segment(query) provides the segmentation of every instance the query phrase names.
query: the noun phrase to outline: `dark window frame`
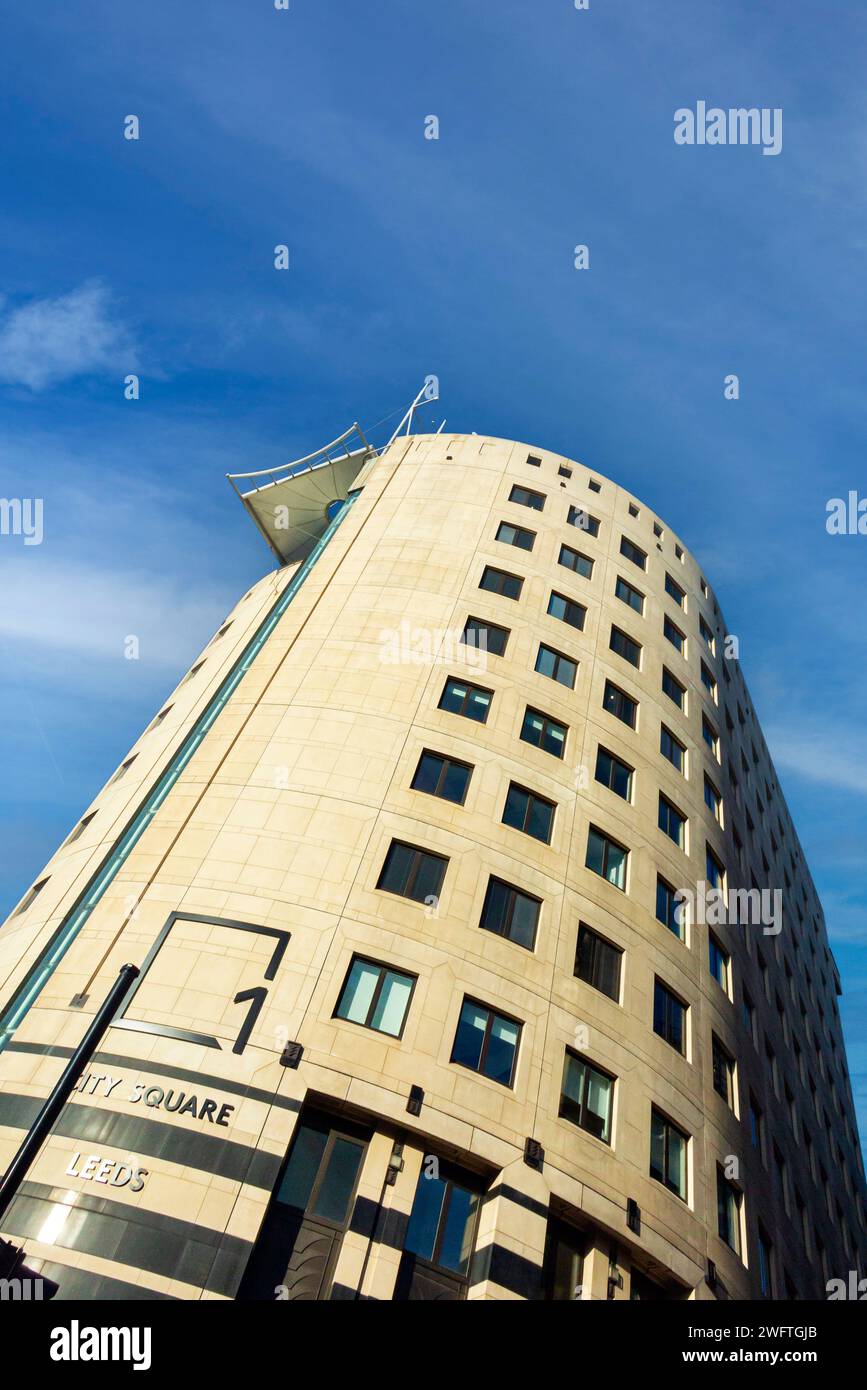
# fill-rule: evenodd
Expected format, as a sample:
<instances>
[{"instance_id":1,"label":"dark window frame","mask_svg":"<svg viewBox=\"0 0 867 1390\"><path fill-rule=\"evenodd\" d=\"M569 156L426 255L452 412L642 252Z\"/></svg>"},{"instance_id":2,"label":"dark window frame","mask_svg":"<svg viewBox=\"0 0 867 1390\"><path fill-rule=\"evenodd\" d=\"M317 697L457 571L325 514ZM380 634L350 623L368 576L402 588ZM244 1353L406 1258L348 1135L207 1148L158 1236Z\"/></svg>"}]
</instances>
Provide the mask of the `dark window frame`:
<instances>
[{"instance_id":1,"label":"dark window frame","mask_svg":"<svg viewBox=\"0 0 867 1390\"><path fill-rule=\"evenodd\" d=\"M332 1018L396 1040L402 1040L413 1000L418 976L409 971L386 965L380 961L359 953L353 953L334 1007ZM374 1027L369 1020L374 1015L384 987L385 979L389 974L411 980L410 989L399 1032L395 1034ZM379 975L364 1023L339 1013L341 1003L345 995L353 969L357 962L379 969Z\"/></svg>"}]
</instances>

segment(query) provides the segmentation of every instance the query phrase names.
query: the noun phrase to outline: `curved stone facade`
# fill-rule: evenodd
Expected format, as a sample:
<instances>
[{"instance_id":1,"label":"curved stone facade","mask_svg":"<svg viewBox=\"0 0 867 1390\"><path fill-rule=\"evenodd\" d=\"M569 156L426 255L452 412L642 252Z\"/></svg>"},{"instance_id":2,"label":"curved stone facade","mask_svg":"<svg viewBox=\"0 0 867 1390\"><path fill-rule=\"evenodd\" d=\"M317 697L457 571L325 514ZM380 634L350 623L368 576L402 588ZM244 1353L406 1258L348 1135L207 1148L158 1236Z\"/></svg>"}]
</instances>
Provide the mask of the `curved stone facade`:
<instances>
[{"instance_id":1,"label":"curved stone facade","mask_svg":"<svg viewBox=\"0 0 867 1390\"><path fill-rule=\"evenodd\" d=\"M147 968L8 1215L3 1230L72 1297L494 1298L811 1297L865 1262L864 1183L823 915L714 595L694 558L646 504L583 465L515 442L444 434L400 439L362 469L353 498L307 574L291 566L265 577L238 605L46 869L0 932L0 1002L7 1006L60 930L69 946L23 1010L0 1057L2 1152L9 1157L124 960ZM95 879L280 596L304 579L91 907ZM780 890L752 926L702 919L702 885L723 873L717 915L736 889ZM682 924L671 912L668 890L696 896ZM486 629L487 651L463 640L468 619Z\"/></svg>"}]
</instances>

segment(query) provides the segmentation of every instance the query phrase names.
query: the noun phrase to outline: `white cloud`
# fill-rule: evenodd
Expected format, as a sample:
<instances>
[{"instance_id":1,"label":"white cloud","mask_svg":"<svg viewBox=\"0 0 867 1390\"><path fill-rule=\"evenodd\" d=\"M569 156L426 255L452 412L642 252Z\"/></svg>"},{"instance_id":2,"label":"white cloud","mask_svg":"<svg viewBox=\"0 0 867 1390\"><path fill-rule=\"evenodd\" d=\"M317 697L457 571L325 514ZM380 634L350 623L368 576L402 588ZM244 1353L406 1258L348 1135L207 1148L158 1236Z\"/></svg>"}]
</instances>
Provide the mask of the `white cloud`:
<instances>
[{"instance_id":1,"label":"white cloud","mask_svg":"<svg viewBox=\"0 0 867 1390\"><path fill-rule=\"evenodd\" d=\"M99 282L91 281L68 293L54 298L34 299L0 317L0 381L38 391L58 382L94 372L110 372L120 378L138 364L128 328L117 318L109 290Z\"/></svg>"},{"instance_id":2,"label":"white cloud","mask_svg":"<svg viewBox=\"0 0 867 1390\"><path fill-rule=\"evenodd\" d=\"M864 769L867 764L867 740L849 725L841 723L838 738L829 733L827 726L813 727L806 721L801 727L781 726L770 723L765 726L766 737L776 768L789 770L811 782L831 788L867 795L867 776Z\"/></svg>"}]
</instances>

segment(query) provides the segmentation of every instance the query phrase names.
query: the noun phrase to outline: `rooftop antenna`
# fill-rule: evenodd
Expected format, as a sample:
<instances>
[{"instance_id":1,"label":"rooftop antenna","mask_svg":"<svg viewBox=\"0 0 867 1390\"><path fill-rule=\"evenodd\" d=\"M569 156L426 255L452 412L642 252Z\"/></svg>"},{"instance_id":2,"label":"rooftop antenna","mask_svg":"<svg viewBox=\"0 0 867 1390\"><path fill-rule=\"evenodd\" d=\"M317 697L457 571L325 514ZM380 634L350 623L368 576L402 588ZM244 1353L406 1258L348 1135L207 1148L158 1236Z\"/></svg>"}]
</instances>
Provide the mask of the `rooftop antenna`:
<instances>
[{"instance_id":1,"label":"rooftop antenna","mask_svg":"<svg viewBox=\"0 0 867 1390\"><path fill-rule=\"evenodd\" d=\"M408 437L411 433L413 416L417 407L424 402L439 401L438 378L429 375L390 438L386 447L390 446L406 426L405 432Z\"/></svg>"}]
</instances>

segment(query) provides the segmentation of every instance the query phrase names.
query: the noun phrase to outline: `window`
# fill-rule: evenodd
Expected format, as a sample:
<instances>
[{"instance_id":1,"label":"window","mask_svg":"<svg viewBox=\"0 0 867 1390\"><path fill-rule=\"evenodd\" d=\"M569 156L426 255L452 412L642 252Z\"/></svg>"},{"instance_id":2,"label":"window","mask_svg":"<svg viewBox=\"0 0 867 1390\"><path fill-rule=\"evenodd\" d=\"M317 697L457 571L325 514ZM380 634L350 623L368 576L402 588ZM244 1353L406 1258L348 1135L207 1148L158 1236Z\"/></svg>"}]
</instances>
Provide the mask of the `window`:
<instances>
[{"instance_id":1,"label":"window","mask_svg":"<svg viewBox=\"0 0 867 1390\"><path fill-rule=\"evenodd\" d=\"M633 770L615 756L600 746L597 752L597 759L595 773L595 779L627 801L631 801L632 780Z\"/></svg>"},{"instance_id":2,"label":"window","mask_svg":"<svg viewBox=\"0 0 867 1390\"><path fill-rule=\"evenodd\" d=\"M699 627L701 636L711 653L715 655L715 639L712 631L706 622L703 617L699 616Z\"/></svg>"},{"instance_id":3,"label":"window","mask_svg":"<svg viewBox=\"0 0 867 1390\"><path fill-rule=\"evenodd\" d=\"M504 656L509 636L509 630L485 620L469 617L466 622L461 639L466 644L476 649L498 656Z\"/></svg>"},{"instance_id":4,"label":"window","mask_svg":"<svg viewBox=\"0 0 867 1390\"><path fill-rule=\"evenodd\" d=\"M466 997L463 1002L452 1052L451 1060L505 1086L512 1084L521 1029L521 1024L515 1020L500 1014Z\"/></svg>"},{"instance_id":5,"label":"window","mask_svg":"<svg viewBox=\"0 0 867 1390\"><path fill-rule=\"evenodd\" d=\"M587 609L580 604L553 590L549 599L547 611L548 615L552 616L578 629L583 629Z\"/></svg>"},{"instance_id":6,"label":"window","mask_svg":"<svg viewBox=\"0 0 867 1390\"><path fill-rule=\"evenodd\" d=\"M640 513L640 509L633 503L629 503L628 507L629 515L635 518L639 517Z\"/></svg>"},{"instance_id":7,"label":"window","mask_svg":"<svg viewBox=\"0 0 867 1390\"><path fill-rule=\"evenodd\" d=\"M135 760L138 755L135 754L125 761L111 779L108 785L112 785L120 781L125 775Z\"/></svg>"},{"instance_id":8,"label":"window","mask_svg":"<svg viewBox=\"0 0 867 1390\"><path fill-rule=\"evenodd\" d=\"M704 800L706 805L718 823L722 824L722 800L721 795L705 773L704 780Z\"/></svg>"},{"instance_id":9,"label":"window","mask_svg":"<svg viewBox=\"0 0 867 1390\"><path fill-rule=\"evenodd\" d=\"M730 957L713 934L709 934L709 965L710 973L725 992L729 994Z\"/></svg>"},{"instance_id":10,"label":"window","mask_svg":"<svg viewBox=\"0 0 867 1390\"><path fill-rule=\"evenodd\" d=\"M511 489L508 500L541 512L544 508L545 498L543 494L520 485L514 484Z\"/></svg>"},{"instance_id":11,"label":"window","mask_svg":"<svg viewBox=\"0 0 867 1390\"><path fill-rule=\"evenodd\" d=\"M683 609L685 600L685 591L677 583L668 572L666 572L665 581L665 592Z\"/></svg>"},{"instance_id":12,"label":"window","mask_svg":"<svg viewBox=\"0 0 867 1390\"><path fill-rule=\"evenodd\" d=\"M588 482L589 489L595 493L601 493L601 484L597 480L591 479Z\"/></svg>"},{"instance_id":13,"label":"window","mask_svg":"<svg viewBox=\"0 0 867 1390\"><path fill-rule=\"evenodd\" d=\"M600 520L581 508L570 505L567 518L568 523L585 531L593 537L598 537L600 526Z\"/></svg>"},{"instance_id":14,"label":"window","mask_svg":"<svg viewBox=\"0 0 867 1390\"><path fill-rule=\"evenodd\" d=\"M660 752L680 773L684 773L686 748L671 732L665 725L661 725L660 736Z\"/></svg>"},{"instance_id":15,"label":"window","mask_svg":"<svg viewBox=\"0 0 867 1390\"><path fill-rule=\"evenodd\" d=\"M662 876L657 876L656 907L656 918L681 940L685 940L686 908L685 902L678 901L677 892Z\"/></svg>"},{"instance_id":16,"label":"window","mask_svg":"<svg viewBox=\"0 0 867 1390\"><path fill-rule=\"evenodd\" d=\"M534 947L541 903L538 898L531 896L495 877L490 876L479 925L481 929L490 931L532 951Z\"/></svg>"},{"instance_id":17,"label":"window","mask_svg":"<svg viewBox=\"0 0 867 1390\"><path fill-rule=\"evenodd\" d=\"M615 1079L567 1049L565 1059L559 1115L606 1143L610 1143L610 1129L611 1107Z\"/></svg>"},{"instance_id":18,"label":"window","mask_svg":"<svg viewBox=\"0 0 867 1390\"><path fill-rule=\"evenodd\" d=\"M395 971L377 963L354 956L341 993L334 1016L394 1037L401 1037L416 977Z\"/></svg>"},{"instance_id":19,"label":"window","mask_svg":"<svg viewBox=\"0 0 867 1390\"><path fill-rule=\"evenodd\" d=\"M180 683L180 684L184 684L193 679L205 664L204 659L192 667Z\"/></svg>"},{"instance_id":20,"label":"window","mask_svg":"<svg viewBox=\"0 0 867 1390\"><path fill-rule=\"evenodd\" d=\"M520 596L523 583L523 579L518 576L491 566L486 566L483 572L479 587L484 590L495 593L516 601Z\"/></svg>"},{"instance_id":21,"label":"window","mask_svg":"<svg viewBox=\"0 0 867 1390\"><path fill-rule=\"evenodd\" d=\"M615 595L639 614L643 614L644 596L624 579L618 575L615 586Z\"/></svg>"},{"instance_id":22,"label":"window","mask_svg":"<svg viewBox=\"0 0 867 1390\"><path fill-rule=\"evenodd\" d=\"M664 635L680 654L684 654L686 638L684 633L665 615L663 626Z\"/></svg>"},{"instance_id":23,"label":"window","mask_svg":"<svg viewBox=\"0 0 867 1390\"><path fill-rule=\"evenodd\" d=\"M527 551L532 551L535 539L535 532L503 521L499 525L496 535L496 540L503 543L508 544Z\"/></svg>"},{"instance_id":24,"label":"window","mask_svg":"<svg viewBox=\"0 0 867 1390\"><path fill-rule=\"evenodd\" d=\"M734 1078L735 1064L733 1059L715 1034L712 1034L712 1064L713 1086L716 1091L726 1102L730 1108L734 1109Z\"/></svg>"},{"instance_id":25,"label":"window","mask_svg":"<svg viewBox=\"0 0 867 1390\"><path fill-rule=\"evenodd\" d=\"M702 576L700 579L700 586L703 597L708 597L708 588L706 582Z\"/></svg>"},{"instance_id":26,"label":"window","mask_svg":"<svg viewBox=\"0 0 867 1390\"><path fill-rule=\"evenodd\" d=\"M528 466L541 467L542 459L536 456L529 455L526 461Z\"/></svg>"},{"instance_id":27,"label":"window","mask_svg":"<svg viewBox=\"0 0 867 1390\"><path fill-rule=\"evenodd\" d=\"M725 883L725 868L709 846L706 846L706 879L709 885L720 892L724 891Z\"/></svg>"},{"instance_id":28,"label":"window","mask_svg":"<svg viewBox=\"0 0 867 1390\"><path fill-rule=\"evenodd\" d=\"M717 1164L717 1186L718 1234L733 1251L736 1255L740 1256L741 1244L741 1209L742 1195L725 1176L721 1167Z\"/></svg>"},{"instance_id":29,"label":"window","mask_svg":"<svg viewBox=\"0 0 867 1390\"><path fill-rule=\"evenodd\" d=\"M654 985L653 1030L680 1054L686 1054L686 1020L687 1006L657 978Z\"/></svg>"},{"instance_id":30,"label":"window","mask_svg":"<svg viewBox=\"0 0 867 1390\"><path fill-rule=\"evenodd\" d=\"M573 477L572 476L572 469L562 465L558 467L558 476L569 478Z\"/></svg>"},{"instance_id":31,"label":"window","mask_svg":"<svg viewBox=\"0 0 867 1390\"><path fill-rule=\"evenodd\" d=\"M502 818L502 822L546 843L550 843L555 808L555 804L516 784L512 783L509 788Z\"/></svg>"},{"instance_id":32,"label":"window","mask_svg":"<svg viewBox=\"0 0 867 1390\"><path fill-rule=\"evenodd\" d=\"M755 1096L751 1092L749 1107L749 1120L750 1140L752 1147L764 1158L764 1120L762 1111L756 1100Z\"/></svg>"},{"instance_id":33,"label":"window","mask_svg":"<svg viewBox=\"0 0 867 1390\"><path fill-rule=\"evenodd\" d=\"M717 691L716 682L706 664L702 660L701 665L701 681L704 686L713 700L716 701L717 697Z\"/></svg>"},{"instance_id":34,"label":"window","mask_svg":"<svg viewBox=\"0 0 867 1390\"><path fill-rule=\"evenodd\" d=\"M563 758L568 727L531 707L527 707L520 735L521 739L559 758Z\"/></svg>"},{"instance_id":35,"label":"window","mask_svg":"<svg viewBox=\"0 0 867 1390\"><path fill-rule=\"evenodd\" d=\"M422 754L411 784L412 789L424 792L463 805L472 772L472 766L460 761L426 750Z\"/></svg>"},{"instance_id":36,"label":"window","mask_svg":"<svg viewBox=\"0 0 867 1390\"><path fill-rule=\"evenodd\" d=\"M493 692L466 682L450 678L446 682L438 707L482 723L486 723Z\"/></svg>"},{"instance_id":37,"label":"window","mask_svg":"<svg viewBox=\"0 0 867 1390\"><path fill-rule=\"evenodd\" d=\"M49 880L49 876L33 885L23 899L15 914L18 915L28 910Z\"/></svg>"},{"instance_id":38,"label":"window","mask_svg":"<svg viewBox=\"0 0 867 1390\"><path fill-rule=\"evenodd\" d=\"M654 536L658 539L662 539L664 534L663 529L658 522L653 522L653 532Z\"/></svg>"},{"instance_id":39,"label":"window","mask_svg":"<svg viewBox=\"0 0 867 1390\"><path fill-rule=\"evenodd\" d=\"M625 892L626 872L628 851L596 828L591 826L589 831L586 858L586 867L597 873L619 889Z\"/></svg>"},{"instance_id":40,"label":"window","mask_svg":"<svg viewBox=\"0 0 867 1390\"><path fill-rule=\"evenodd\" d=\"M684 553L682 548L679 544L675 544L675 556L679 561L683 562Z\"/></svg>"},{"instance_id":41,"label":"window","mask_svg":"<svg viewBox=\"0 0 867 1390\"><path fill-rule=\"evenodd\" d=\"M97 813L93 812L84 817L75 827L67 839L66 844L71 844L81 837L85 830L95 817Z\"/></svg>"},{"instance_id":42,"label":"window","mask_svg":"<svg viewBox=\"0 0 867 1390\"><path fill-rule=\"evenodd\" d=\"M666 797L661 792L659 796L658 819L659 828L680 848L685 848L686 819Z\"/></svg>"},{"instance_id":43,"label":"window","mask_svg":"<svg viewBox=\"0 0 867 1390\"><path fill-rule=\"evenodd\" d=\"M773 1271L772 1267L773 1253L773 1247L763 1228L759 1225L757 1242L758 1250L758 1272L761 1297L768 1299L773 1298Z\"/></svg>"},{"instance_id":44,"label":"window","mask_svg":"<svg viewBox=\"0 0 867 1390\"><path fill-rule=\"evenodd\" d=\"M148 732L160 726L170 713L173 706L169 705L159 712L148 728ZM221 636L226 629L225 628L216 634L212 641L216 641Z\"/></svg>"},{"instance_id":45,"label":"window","mask_svg":"<svg viewBox=\"0 0 867 1390\"><path fill-rule=\"evenodd\" d=\"M588 579L592 577L593 560L563 543L560 548L558 562L568 569Z\"/></svg>"},{"instance_id":46,"label":"window","mask_svg":"<svg viewBox=\"0 0 867 1390\"><path fill-rule=\"evenodd\" d=\"M702 715L702 737L716 760L719 761L719 745L718 734L706 716Z\"/></svg>"},{"instance_id":47,"label":"window","mask_svg":"<svg viewBox=\"0 0 867 1390\"><path fill-rule=\"evenodd\" d=\"M610 681L606 681L603 699L603 708L612 714L630 727L634 729L636 725L638 703Z\"/></svg>"},{"instance_id":48,"label":"window","mask_svg":"<svg viewBox=\"0 0 867 1390\"><path fill-rule=\"evenodd\" d=\"M636 667L640 666L641 645L616 626L612 624L609 646L616 653Z\"/></svg>"},{"instance_id":49,"label":"window","mask_svg":"<svg viewBox=\"0 0 867 1390\"><path fill-rule=\"evenodd\" d=\"M667 669L663 667L662 680L662 690L682 711L685 706L685 698L686 692L685 688Z\"/></svg>"},{"instance_id":50,"label":"window","mask_svg":"<svg viewBox=\"0 0 867 1390\"><path fill-rule=\"evenodd\" d=\"M621 967L623 952L582 922L579 927L574 970L575 976L617 1002L620 998Z\"/></svg>"},{"instance_id":51,"label":"window","mask_svg":"<svg viewBox=\"0 0 867 1390\"><path fill-rule=\"evenodd\" d=\"M535 664L535 671L555 680L571 689L574 688L577 671L577 662L561 653L540 643Z\"/></svg>"},{"instance_id":52,"label":"window","mask_svg":"<svg viewBox=\"0 0 867 1390\"><path fill-rule=\"evenodd\" d=\"M439 1162L436 1176L429 1173L426 1164L422 1164L404 1243L405 1251L428 1264L464 1277L468 1275L475 1239L475 1229L480 1202L479 1195L469 1187L447 1175L447 1165Z\"/></svg>"},{"instance_id":53,"label":"window","mask_svg":"<svg viewBox=\"0 0 867 1390\"><path fill-rule=\"evenodd\" d=\"M687 1193L687 1156L688 1136L653 1107L651 1114L651 1138L650 1175L685 1201Z\"/></svg>"},{"instance_id":54,"label":"window","mask_svg":"<svg viewBox=\"0 0 867 1390\"><path fill-rule=\"evenodd\" d=\"M417 847L396 840L391 842L376 888L424 903L435 901L439 895L448 861L445 857L425 851Z\"/></svg>"},{"instance_id":55,"label":"window","mask_svg":"<svg viewBox=\"0 0 867 1390\"><path fill-rule=\"evenodd\" d=\"M620 545L620 553L632 562L642 570L646 569L647 554L644 551L625 536L621 536Z\"/></svg>"},{"instance_id":56,"label":"window","mask_svg":"<svg viewBox=\"0 0 867 1390\"><path fill-rule=\"evenodd\" d=\"M742 1020L744 1028L751 1040L755 1043L756 1037L755 1009L751 997L744 989L742 1001Z\"/></svg>"}]
</instances>

